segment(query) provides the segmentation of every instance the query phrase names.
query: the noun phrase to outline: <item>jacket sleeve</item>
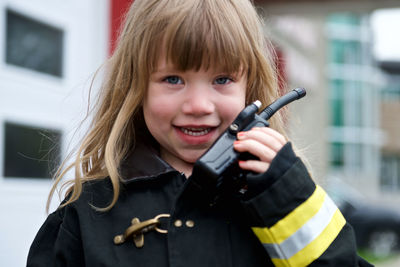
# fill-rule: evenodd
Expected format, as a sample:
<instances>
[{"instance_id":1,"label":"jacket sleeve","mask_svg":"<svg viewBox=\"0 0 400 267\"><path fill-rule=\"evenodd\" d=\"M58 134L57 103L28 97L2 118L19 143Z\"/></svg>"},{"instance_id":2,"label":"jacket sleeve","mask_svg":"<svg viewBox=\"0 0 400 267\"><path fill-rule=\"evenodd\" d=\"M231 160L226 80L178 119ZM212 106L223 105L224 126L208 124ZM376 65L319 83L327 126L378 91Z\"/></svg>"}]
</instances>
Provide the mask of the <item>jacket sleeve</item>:
<instances>
[{"instance_id":1,"label":"jacket sleeve","mask_svg":"<svg viewBox=\"0 0 400 267\"><path fill-rule=\"evenodd\" d=\"M79 236L68 229L72 228L66 223L66 215L73 221L75 219L70 217L75 216L74 210L68 206L57 210L49 215L37 234L30 248L27 261L27 267L58 266L84 266L82 247Z\"/></svg>"},{"instance_id":2,"label":"jacket sleeve","mask_svg":"<svg viewBox=\"0 0 400 267\"><path fill-rule=\"evenodd\" d=\"M314 183L300 158L296 157L289 142L282 149L272 162L268 171L258 175L249 175L247 179L248 185L248 193L242 204L249 220L250 225L254 233L263 245L275 266L372 266L357 255L355 237L352 228L346 221L340 211L322 188Z\"/></svg>"}]
</instances>

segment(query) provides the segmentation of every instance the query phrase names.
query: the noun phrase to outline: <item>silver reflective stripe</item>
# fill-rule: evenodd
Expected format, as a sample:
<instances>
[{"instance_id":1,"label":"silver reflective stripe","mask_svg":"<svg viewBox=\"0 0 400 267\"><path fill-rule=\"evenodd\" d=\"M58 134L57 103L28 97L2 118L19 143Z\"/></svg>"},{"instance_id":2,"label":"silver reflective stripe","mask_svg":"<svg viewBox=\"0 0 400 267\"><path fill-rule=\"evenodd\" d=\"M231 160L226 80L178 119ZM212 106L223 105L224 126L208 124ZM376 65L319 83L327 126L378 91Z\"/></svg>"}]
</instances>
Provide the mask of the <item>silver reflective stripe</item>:
<instances>
[{"instance_id":1,"label":"silver reflective stripe","mask_svg":"<svg viewBox=\"0 0 400 267\"><path fill-rule=\"evenodd\" d=\"M271 258L288 259L290 258L301 250L321 234L331 221L333 216L337 210L337 207L329 197L328 195L325 195L325 199L323 204L320 210L306 223L300 228L292 235L288 238L279 244L264 243L263 245L269 254Z\"/></svg>"}]
</instances>

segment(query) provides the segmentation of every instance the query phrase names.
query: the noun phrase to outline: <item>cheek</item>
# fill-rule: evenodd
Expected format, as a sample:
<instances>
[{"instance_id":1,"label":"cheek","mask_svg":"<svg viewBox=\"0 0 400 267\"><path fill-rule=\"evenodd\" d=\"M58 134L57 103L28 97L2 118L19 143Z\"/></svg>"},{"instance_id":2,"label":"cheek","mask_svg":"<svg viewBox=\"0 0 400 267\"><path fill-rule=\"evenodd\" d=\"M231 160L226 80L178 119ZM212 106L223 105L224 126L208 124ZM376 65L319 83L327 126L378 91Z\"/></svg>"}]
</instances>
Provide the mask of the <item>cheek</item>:
<instances>
[{"instance_id":1,"label":"cheek","mask_svg":"<svg viewBox=\"0 0 400 267\"><path fill-rule=\"evenodd\" d=\"M245 99L243 98L235 98L230 101L226 101L222 103L221 103L219 111L221 116L224 118L224 123L226 124L230 124L237 116L240 112L245 106Z\"/></svg>"},{"instance_id":2,"label":"cheek","mask_svg":"<svg viewBox=\"0 0 400 267\"><path fill-rule=\"evenodd\" d=\"M237 94L231 98L231 100L229 104L225 104L226 111L229 115L231 120L229 121L231 122L235 119L240 112L245 108L246 96L246 89L245 84L241 84L238 88L237 90Z\"/></svg>"},{"instance_id":3,"label":"cheek","mask_svg":"<svg viewBox=\"0 0 400 267\"><path fill-rule=\"evenodd\" d=\"M168 101L158 101L158 98L152 98L150 101L146 100L143 107L143 111L146 124L149 128L155 128L153 127L162 128L165 124L169 123L172 117L173 112L172 108L174 107L172 105L168 105Z\"/></svg>"}]
</instances>

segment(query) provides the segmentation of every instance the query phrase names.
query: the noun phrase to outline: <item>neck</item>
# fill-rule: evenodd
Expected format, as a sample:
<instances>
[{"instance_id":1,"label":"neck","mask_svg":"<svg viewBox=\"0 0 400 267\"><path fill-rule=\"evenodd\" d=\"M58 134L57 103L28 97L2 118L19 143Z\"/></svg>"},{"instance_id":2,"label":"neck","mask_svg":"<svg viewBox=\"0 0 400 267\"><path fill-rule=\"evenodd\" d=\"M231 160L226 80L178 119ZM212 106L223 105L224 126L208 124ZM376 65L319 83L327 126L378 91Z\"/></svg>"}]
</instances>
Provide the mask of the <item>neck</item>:
<instances>
[{"instance_id":1,"label":"neck","mask_svg":"<svg viewBox=\"0 0 400 267\"><path fill-rule=\"evenodd\" d=\"M185 174L186 178L187 178L191 175L193 168L194 164L175 158L177 157L172 156L168 153L163 153L163 150L161 150L161 158L164 160L175 169L180 172Z\"/></svg>"}]
</instances>

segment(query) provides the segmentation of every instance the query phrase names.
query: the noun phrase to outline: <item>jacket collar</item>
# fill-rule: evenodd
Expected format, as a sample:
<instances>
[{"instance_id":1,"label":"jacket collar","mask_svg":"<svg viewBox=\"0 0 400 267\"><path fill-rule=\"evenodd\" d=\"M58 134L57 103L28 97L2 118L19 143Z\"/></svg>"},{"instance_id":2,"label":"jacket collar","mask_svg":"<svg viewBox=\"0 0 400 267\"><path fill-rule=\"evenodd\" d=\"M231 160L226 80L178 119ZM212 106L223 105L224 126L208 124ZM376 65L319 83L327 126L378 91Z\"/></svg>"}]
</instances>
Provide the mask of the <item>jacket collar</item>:
<instances>
[{"instance_id":1,"label":"jacket collar","mask_svg":"<svg viewBox=\"0 0 400 267\"><path fill-rule=\"evenodd\" d=\"M143 140L138 140L134 149L123 162L121 166L122 181L125 183L142 180L153 179L158 177L163 174L175 171L177 171L162 159L160 158L159 154L158 149L155 149L156 145L152 145L153 142L147 142Z\"/></svg>"}]
</instances>

